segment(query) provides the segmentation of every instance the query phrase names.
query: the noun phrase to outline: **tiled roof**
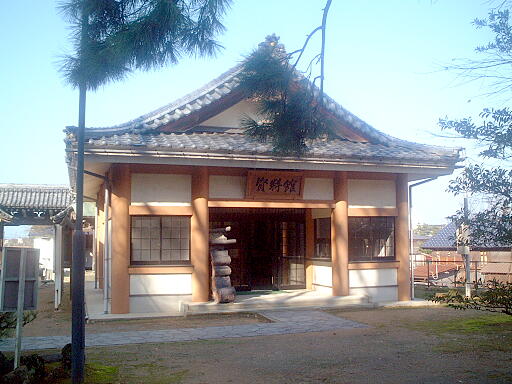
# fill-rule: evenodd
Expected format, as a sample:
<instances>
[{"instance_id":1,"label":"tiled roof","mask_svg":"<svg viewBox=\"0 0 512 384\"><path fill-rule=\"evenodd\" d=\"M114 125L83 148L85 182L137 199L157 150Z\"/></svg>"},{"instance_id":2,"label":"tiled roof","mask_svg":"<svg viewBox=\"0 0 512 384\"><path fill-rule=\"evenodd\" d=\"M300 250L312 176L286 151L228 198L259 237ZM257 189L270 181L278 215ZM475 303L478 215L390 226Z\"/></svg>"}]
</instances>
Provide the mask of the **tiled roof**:
<instances>
[{"instance_id":1,"label":"tiled roof","mask_svg":"<svg viewBox=\"0 0 512 384\"><path fill-rule=\"evenodd\" d=\"M434 277L432 276L457 271L460 267L456 264L448 264L438 263L435 266L431 265L425 265L419 266L414 269L414 278L427 278L427 276Z\"/></svg>"},{"instance_id":2,"label":"tiled roof","mask_svg":"<svg viewBox=\"0 0 512 384\"><path fill-rule=\"evenodd\" d=\"M0 205L5 209L14 209L18 208L52 210L65 210L72 202L72 196L70 188L66 186L48 185L13 184L0 184Z\"/></svg>"},{"instance_id":3,"label":"tiled roof","mask_svg":"<svg viewBox=\"0 0 512 384\"><path fill-rule=\"evenodd\" d=\"M169 124L173 124L193 114L197 114L213 103L235 97L239 101L244 99L244 95L237 89L239 82L238 76L243 66L238 65L199 89L163 107L125 123L109 127L87 127L85 134L87 139L99 139L115 135L127 138L127 134L133 135L142 134L151 134L160 133L159 129ZM342 123L349 127L356 133L367 139L370 143L391 146L397 145L402 146L408 145L413 146L418 144L405 141L395 138L377 130L344 108L331 97L324 95L324 104L327 110L331 113ZM192 125L178 128L165 128L165 132L183 132L194 129L202 120L200 116ZM436 148L434 152L443 150L455 159L459 160L459 150L454 149L431 146L427 148ZM77 127L68 127L66 132L71 133L75 131Z\"/></svg>"},{"instance_id":4,"label":"tiled roof","mask_svg":"<svg viewBox=\"0 0 512 384\"><path fill-rule=\"evenodd\" d=\"M198 112L205 107L219 100L228 96L235 91L240 82L237 76L241 71L242 66L238 65L205 85L199 89L158 109L125 123L109 127L88 127L85 133L87 138L96 138L115 134L134 133L144 133L154 131L167 124L174 122L195 112ZM77 128L72 126L67 128L68 131L73 131ZM239 99L242 100L243 96L239 94Z\"/></svg>"},{"instance_id":5,"label":"tiled roof","mask_svg":"<svg viewBox=\"0 0 512 384\"><path fill-rule=\"evenodd\" d=\"M272 145L240 133L200 133L140 134L126 133L120 135L106 136L96 139L90 138L86 143L86 148L91 150L95 149L155 151L169 153L231 154L264 155L273 156ZM340 159L357 162L368 161L384 161L389 164L396 160L402 164L408 162L426 164L446 164L453 165L458 156L454 151L443 148L399 141L391 147L381 144L362 143L339 139L332 139L326 140L318 139L308 143L311 150L305 155L305 160L314 158L327 159Z\"/></svg>"},{"instance_id":6,"label":"tiled roof","mask_svg":"<svg viewBox=\"0 0 512 384\"><path fill-rule=\"evenodd\" d=\"M429 249L437 249L456 250L456 239L455 234L456 230L456 226L454 222L451 222L443 228L434 236L425 242L422 246L422 248Z\"/></svg>"},{"instance_id":7,"label":"tiled roof","mask_svg":"<svg viewBox=\"0 0 512 384\"><path fill-rule=\"evenodd\" d=\"M456 224L453 222L451 222L442 229L434 236L423 244L422 248L426 249L437 250L443 250L456 251ZM510 249L512 245L500 244L472 244L470 247L471 250L479 250L486 251L484 250L506 249Z\"/></svg>"}]
</instances>

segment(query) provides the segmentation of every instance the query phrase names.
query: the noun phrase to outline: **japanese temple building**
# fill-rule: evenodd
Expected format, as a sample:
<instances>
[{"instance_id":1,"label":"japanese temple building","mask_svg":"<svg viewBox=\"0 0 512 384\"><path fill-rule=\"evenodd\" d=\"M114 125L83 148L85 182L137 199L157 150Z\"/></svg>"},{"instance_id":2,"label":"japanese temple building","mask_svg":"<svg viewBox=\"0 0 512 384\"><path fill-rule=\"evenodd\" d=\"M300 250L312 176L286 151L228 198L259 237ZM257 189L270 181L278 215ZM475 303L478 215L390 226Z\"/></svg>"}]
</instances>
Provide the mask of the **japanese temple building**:
<instances>
[{"instance_id":1,"label":"japanese temple building","mask_svg":"<svg viewBox=\"0 0 512 384\"><path fill-rule=\"evenodd\" d=\"M242 114L257 118L254 102L244 96L238 87L239 67L235 67L196 91L166 106L126 123L111 127L86 129L84 195L97 201L97 270L100 285L105 291L105 309L114 313L169 311L178 309L179 302L206 302L211 300L211 268L209 252L209 229L231 225L230 237L237 238L236 244L230 246L232 285L238 290L291 289L323 290L337 296L366 294L374 301L410 300L408 215L408 184L414 181L452 173L460 157L458 149L429 146L397 139L379 131L352 114L328 97L324 111L336 120L336 138L322 138L309 143L309 150L303 157L277 156L269 143L263 143L245 134L239 127ZM67 154L72 178L76 155L76 127L68 127L66 131Z\"/></svg>"}]
</instances>

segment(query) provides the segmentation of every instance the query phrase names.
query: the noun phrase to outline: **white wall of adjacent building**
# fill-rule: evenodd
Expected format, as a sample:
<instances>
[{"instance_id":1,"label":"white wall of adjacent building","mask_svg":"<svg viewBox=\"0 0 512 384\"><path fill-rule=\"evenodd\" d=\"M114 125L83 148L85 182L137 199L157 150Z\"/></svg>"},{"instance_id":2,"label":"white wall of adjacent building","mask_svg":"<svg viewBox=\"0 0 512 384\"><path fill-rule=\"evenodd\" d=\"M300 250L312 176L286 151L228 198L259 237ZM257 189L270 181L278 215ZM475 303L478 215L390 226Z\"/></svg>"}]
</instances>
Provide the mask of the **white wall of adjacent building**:
<instances>
[{"instance_id":1,"label":"white wall of adjacent building","mask_svg":"<svg viewBox=\"0 0 512 384\"><path fill-rule=\"evenodd\" d=\"M34 238L33 243L33 247L40 250L40 258L39 262L42 269L43 274L42 279L47 280L54 280L54 238Z\"/></svg>"}]
</instances>

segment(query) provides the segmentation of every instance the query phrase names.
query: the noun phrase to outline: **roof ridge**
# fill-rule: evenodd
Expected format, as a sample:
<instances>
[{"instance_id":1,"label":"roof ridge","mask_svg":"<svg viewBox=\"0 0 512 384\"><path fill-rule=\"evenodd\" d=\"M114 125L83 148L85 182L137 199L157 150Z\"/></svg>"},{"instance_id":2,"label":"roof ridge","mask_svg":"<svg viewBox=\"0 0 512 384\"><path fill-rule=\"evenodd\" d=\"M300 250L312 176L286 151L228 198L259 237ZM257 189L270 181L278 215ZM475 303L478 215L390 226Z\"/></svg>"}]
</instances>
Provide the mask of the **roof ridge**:
<instances>
[{"instance_id":1,"label":"roof ridge","mask_svg":"<svg viewBox=\"0 0 512 384\"><path fill-rule=\"evenodd\" d=\"M243 61L242 61L203 86L161 107L122 124L106 127L87 127L85 134L86 139L125 133L144 133L154 131L167 124L176 122L182 118L199 111L204 107L229 95L238 87L239 83L237 76L243 69ZM392 136L377 129L346 109L325 92L323 96L325 109L350 128L357 134L367 139L371 142L386 145L396 144L407 145L426 145L406 141ZM71 133L77 128L69 125L64 132ZM301 71L295 69L298 77L305 78L310 82ZM312 84L315 90L319 92L318 86ZM461 149L449 148L454 151Z\"/></svg>"},{"instance_id":2,"label":"roof ridge","mask_svg":"<svg viewBox=\"0 0 512 384\"><path fill-rule=\"evenodd\" d=\"M86 127L86 137L88 133L109 133L114 134L118 131L127 132L131 132L138 127L149 121L156 120L167 114L169 114L186 104L192 103L200 97L213 91L218 87L232 79L241 72L242 64L240 63L221 74L201 87L165 105L145 114L121 124L105 127ZM65 132L69 132L75 130L77 126L67 126ZM148 129L142 129L143 132L150 130ZM157 127L152 128L156 129Z\"/></svg>"}]
</instances>

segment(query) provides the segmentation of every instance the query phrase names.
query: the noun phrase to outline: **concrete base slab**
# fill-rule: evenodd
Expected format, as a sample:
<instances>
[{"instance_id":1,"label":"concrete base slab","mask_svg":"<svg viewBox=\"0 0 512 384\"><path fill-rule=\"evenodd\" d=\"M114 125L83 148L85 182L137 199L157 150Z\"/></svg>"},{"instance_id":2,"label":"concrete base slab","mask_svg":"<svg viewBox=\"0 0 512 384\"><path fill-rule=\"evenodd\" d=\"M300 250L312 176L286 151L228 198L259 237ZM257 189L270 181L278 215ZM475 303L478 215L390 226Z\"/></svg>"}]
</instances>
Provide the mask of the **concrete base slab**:
<instances>
[{"instance_id":1,"label":"concrete base slab","mask_svg":"<svg viewBox=\"0 0 512 384\"><path fill-rule=\"evenodd\" d=\"M213 302L205 303L183 303L182 308L183 312L187 314L198 314L228 312L255 311L277 309L302 308L335 308L342 307L371 306L367 296L363 295L355 295L338 297L327 294L314 291L301 290L297 291L289 291L282 293L263 295L239 295L234 303L224 304L218 304Z\"/></svg>"}]
</instances>

